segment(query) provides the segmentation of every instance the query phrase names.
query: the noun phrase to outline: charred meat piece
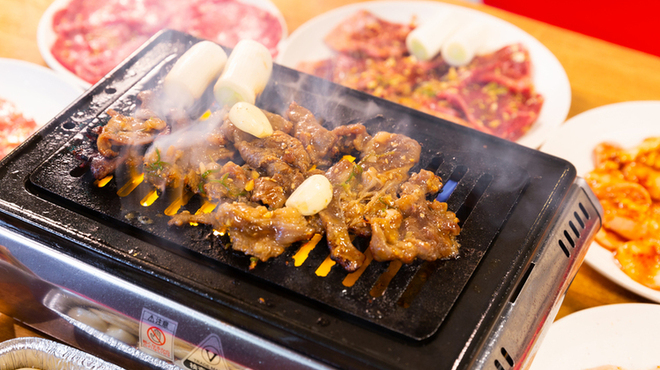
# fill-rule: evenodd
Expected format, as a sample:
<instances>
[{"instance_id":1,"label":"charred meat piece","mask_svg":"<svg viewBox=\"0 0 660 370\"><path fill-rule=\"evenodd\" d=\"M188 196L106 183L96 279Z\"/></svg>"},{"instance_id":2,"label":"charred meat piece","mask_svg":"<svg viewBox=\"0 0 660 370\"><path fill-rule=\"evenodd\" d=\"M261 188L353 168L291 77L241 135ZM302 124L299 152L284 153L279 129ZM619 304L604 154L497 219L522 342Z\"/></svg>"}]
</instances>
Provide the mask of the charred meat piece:
<instances>
[{"instance_id":1,"label":"charred meat piece","mask_svg":"<svg viewBox=\"0 0 660 370\"><path fill-rule=\"evenodd\" d=\"M183 130L170 135L159 138L146 152L144 158L144 171L146 180L162 191L167 187L179 188L185 185L194 192L199 192L200 177L208 170L216 170L220 168L218 161L227 160L235 156L235 149L231 146L219 145L209 140L210 136L200 134L192 130Z\"/></svg>"},{"instance_id":2,"label":"charred meat piece","mask_svg":"<svg viewBox=\"0 0 660 370\"><path fill-rule=\"evenodd\" d=\"M359 124L342 125L333 129L332 132L338 138L332 149L331 154L334 157L343 154L351 154L355 152L362 152L365 148L366 144L370 141L372 137L368 133L365 126L358 123Z\"/></svg>"},{"instance_id":3,"label":"charred meat piece","mask_svg":"<svg viewBox=\"0 0 660 370\"><path fill-rule=\"evenodd\" d=\"M234 200L245 200L249 198L249 192L252 188L254 183L253 174L257 173L229 161L221 167L218 163L214 163L215 168L205 170L199 177L199 182L196 188L208 198L214 201L231 199ZM248 184L252 181L252 185Z\"/></svg>"},{"instance_id":4,"label":"charred meat piece","mask_svg":"<svg viewBox=\"0 0 660 370\"><path fill-rule=\"evenodd\" d=\"M426 195L437 193L442 185L438 177L428 171L422 170L411 176L410 180L400 186L399 199L394 199L389 196L383 199L383 205L380 211L369 219L372 230L372 235L369 247L375 260L380 261L400 260L405 263L410 263L416 258L432 261L438 259L456 256L458 252L459 244L456 239L460 231L455 214L447 210L447 203L426 200Z\"/></svg>"},{"instance_id":5,"label":"charred meat piece","mask_svg":"<svg viewBox=\"0 0 660 370\"><path fill-rule=\"evenodd\" d=\"M361 155L360 165L364 168L373 168L377 171L383 173L393 170L400 170L409 171L419 160L421 152L421 147L418 142L404 135L385 132L378 132L372 139L368 141Z\"/></svg>"},{"instance_id":6,"label":"charred meat piece","mask_svg":"<svg viewBox=\"0 0 660 370\"><path fill-rule=\"evenodd\" d=\"M293 122L294 135L302 144L304 148L309 154L312 163L326 167L330 165L331 161L327 156L332 153L332 149L337 139L336 135L321 125L310 111L294 102L291 103L287 112L287 116Z\"/></svg>"},{"instance_id":7,"label":"charred meat piece","mask_svg":"<svg viewBox=\"0 0 660 370\"><path fill-rule=\"evenodd\" d=\"M356 165L345 158L327 170L326 176L333 186L333 197L326 209L322 210L319 214L322 223L325 230L328 244L331 254L331 258L342 266L346 270L350 272L357 270L365 260L365 256L353 245L349 233L349 228L347 224L348 219L344 213L344 209L352 198L349 187L356 182L355 171ZM359 216L361 222L363 217Z\"/></svg>"},{"instance_id":8,"label":"charred meat piece","mask_svg":"<svg viewBox=\"0 0 660 370\"><path fill-rule=\"evenodd\" d=\"M138 168L142 161L142 156L140 156L134 148L130 148L124 151L121 151L118 156L110 158L104 157L100 153L90 156L89 161L90 170L95 179L99 180L114 173L118 167L127 166L130 168Z\"/></svg>"},{"instance_id":9,"label":"charred meat piece","mask_svg":"<svg viewBox=\"0 0 660 370\"><path fill-rule=\"evenodd\" d=\"M144 145L152 142L157 134L167 127L166 122L156 117L152 117L146 120L141 120L136 118L124 116L113 110L107 110L111 118L108 123L103 127L102 131L97 140L97 146L100 153L106 157L116 157L119 153L112 148L118 146L135 146Z\"/></svg>"},{"instance_id":10,"label":"charred meat piece","mask_svg":"<svg viewBox=\"0 0 660 370\"><path fill-rule=\"evenodd\" d=\"M298 186L303 182L305 178L303 174L311 167L309 156L299 141L293 137L286 134L280 131L275 131L271 136L261 139L257 139L250 141L241 141L234 144L247 164L256 169L264 173L284 189L284 194L288 195Z\"/></svg>"},{"instance_id":11,"label":"charred meat piece","mask_svg":"<svg viewBox=\"0 0 660 370\"><path fill-rule=\"evenodd\" d=\"M293 128L293 124L289 121L283 117L277 114L273 113L267 111L262 109L262 111L265 115L270 123L274 131L281 131L287 134L291 135Z\"/></svg>"},{"instance_id":12,"label":"charred meat piece","mask_svg":"<svg viewBox=\"0 0 660 370\"><path fill-rule=\"evenodd\" d=\"M327 208L319 213L325 230L332 258L348 271L354 271L361 266L365 257L351 242L351 235L370 236L372 231L367 218L380 212L383 206L382 198L395 196L400 185L408 179L408 172L419 160L421 148L416 141L403 135L380 132L373 137L368 137L361 134L356 136L359 143L357 147L363 150L361 154L362 160L357 164L345 158L336 163L326 172L326 176L333 185L333 197ZM346 130L351 130L350 126L345 126Z\"/></svg>"},{"instance_id":13,"label":"charred meat piece","mask_svg":"<svg viewBox=\"0 0 660 370\"><path fill-rule=\"evenodd\" d=\"M362 236L371 236L371 230L367 218L381 208L382 197L396 194L398 187L409 178L408 171L418 162L422 147L414 140L404 135L385 132L379 132L367 142L361 155L361 160L353 166L351 179L356 177L357 181L342 185L344 192L341 197L342 205L347 224L352 232Z\"/></svg>"},{"instance_id":14,"label":"charred meat piece","mask_svg":"<svg viewBox=\"0 0 660 370\"><path fill-rule=\"evenodd\" d=\"M190 222L210 224L217 230L221 232L228 232L231 240L233 249L258 258L262 261L266 261L270 258L278 256L289 246L293 243L310 239L313 235L315 230L297 210L289 207L280 208L272 211L263 206L253 207L244 203L236 202L220 204L215 212L210 214L195 215L185 212L174 216L170 221L170 225L181 226Z\"/></svg>"},{"instance_id":15,"label":"charred meat piece","mask_svg":"<svg viewBox=\"0 0 660 370\"><path fill-rule=\"evenodd\" d=\"M260 177L254 180L254 186L250 200L256 202L260 202L268 206L272 209L283 207L287 198L283 187L275 180L269 177Z\"/></svg>"}]
</instances>

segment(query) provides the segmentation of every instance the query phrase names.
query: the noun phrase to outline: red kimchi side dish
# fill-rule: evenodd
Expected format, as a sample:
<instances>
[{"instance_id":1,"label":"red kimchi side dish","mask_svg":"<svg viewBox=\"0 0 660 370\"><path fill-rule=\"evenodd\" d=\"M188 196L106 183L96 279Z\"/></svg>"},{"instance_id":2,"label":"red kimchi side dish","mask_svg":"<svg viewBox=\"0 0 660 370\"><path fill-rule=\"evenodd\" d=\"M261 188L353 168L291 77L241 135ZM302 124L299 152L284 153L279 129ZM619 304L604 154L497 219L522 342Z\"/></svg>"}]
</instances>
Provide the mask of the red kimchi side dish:
<instances>
[{"instance_id":1,"label":"red kimchi side dish","mask_svg":"<svg viewBox=\"0 0 660 370\"><path fill-rule=\"evenodd\" d=\"M409 54L405 43L407 35L415 28L415 24L394 24L378 18L367 10L362 10L342 22L325 37L326 44L336 52L331 59L302 63L297 66L300 70L367 93L506 139L515 141L525 134L538 118L544 99L535 91L532 80L532 67L529 53L523 44L509 45L492 53L476 56L467 66L453 67L447 64L440 55L426 62L421 62Z\"/></svg>"},{"instance_id":2,"label":"red kimchi side dish","mask_svg":"<svg viewBox=\"0 0 660 370\"><path fill-rule=\"evenodd\" d=\"M18 109L12 102L0 98L0 159L4 157L32 134L37 128L36 122L32 119L24 117L22 113Z\"/></svg>"},{"instance_id":3,"label":"red kimchi side dish","mask_svg":"<svg viewBox=\"0 0 660 370\"><path fill-rule=\"evenodd\" d=\"M645 140L636 147L628 149L609 143L601 143L594 150L595 169L584 177L604 207L603 227L596 236L596 241L602 246L612 251L615 258L623 271L634 280L652 289L660 290L660 137L653 137Z\"/></svg>"},{"instance_id":4,"label":"red kimchi side dish","mask_svg":"<svg viewBox=\"0 0 660 370\"><path fill-rule=\"evenodd\" d=\"M283 30L276 16L260 8L234 0L207 0L173 1L147 0L136 1L106 0L72 0L67 7L56 13L53 18L53 29L56 35L56 40L50 51L60 64L82 79L90 83L95 83L161 29L168 28L186 32L198 37L211 40L227 47L234 47L240 39L252 39L266 46L275 55L277 45L283 35Z\"/></svg>"}]
</instances>

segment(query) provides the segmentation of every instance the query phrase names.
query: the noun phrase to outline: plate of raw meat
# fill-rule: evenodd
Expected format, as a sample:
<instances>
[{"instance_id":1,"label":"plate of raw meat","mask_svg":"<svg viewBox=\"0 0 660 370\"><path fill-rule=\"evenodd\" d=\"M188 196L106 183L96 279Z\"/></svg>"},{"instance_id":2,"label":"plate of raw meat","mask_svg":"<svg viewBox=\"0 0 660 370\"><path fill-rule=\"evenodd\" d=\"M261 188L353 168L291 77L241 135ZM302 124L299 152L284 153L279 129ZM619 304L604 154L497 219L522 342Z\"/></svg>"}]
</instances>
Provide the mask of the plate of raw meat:
<instances>
[{"instance_id":1,"label":"plate of raw meat","mask_svg":"<svg viewBox=\"0 0 660 370\"><path fill-rule=\"evenodd\" d=\"M483 12L460 6L426 1L401 2L397 1L376 1L348 5L327 12L307 22L293 32L281 45L276 61L285 66L303 71L425 112L533 148L538 148L550 133L565 121L571 100L570 84L563 68L555 56L535 38L512 24ZM449 19L461 19L461 23L448 22L446 27L455 27L453 39L459 39L460 30L480 28L478 34L463 38L462 46L473 49L474 55L466 64L458 66L450 64L442 52L433 53L433 58L423 61L411 52L405 38L418 28L434 24L443 16ZM444 32L441 26L431 32Z\"/></svg>"}]
</instances>

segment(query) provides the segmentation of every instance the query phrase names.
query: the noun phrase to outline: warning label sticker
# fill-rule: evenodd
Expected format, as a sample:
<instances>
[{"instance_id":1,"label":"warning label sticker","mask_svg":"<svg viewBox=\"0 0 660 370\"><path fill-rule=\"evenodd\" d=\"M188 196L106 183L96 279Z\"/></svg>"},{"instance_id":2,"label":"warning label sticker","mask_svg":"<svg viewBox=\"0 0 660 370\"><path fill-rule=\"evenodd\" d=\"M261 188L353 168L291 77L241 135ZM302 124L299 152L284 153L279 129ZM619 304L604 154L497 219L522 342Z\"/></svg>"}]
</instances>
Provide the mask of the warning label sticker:
<instances>
[{"instance_id":1,"label":"warning label sticker","mask_svg":"<svg viewBox=\"0 0 660 370\"><path fill-rule=\"evenodd\" d=\"M140 346L142 351L173 361L174 359L174 354L173 350L174 338L178 324L177 322L147 309L143 308L140 324Z\"/></svg>"},{"instance_id":2,"label":"warning label sticker","mask_svg":"<svg viewBox=\"0 0 660 370\"><path fill-rule=\"evenodd\" d=\"M190 352L183 362L184 367L191 370L225 370L229 368L224 358L220 337L215 334L211 334L204 339L194 350Z\"/></svg>"}]
</instances>

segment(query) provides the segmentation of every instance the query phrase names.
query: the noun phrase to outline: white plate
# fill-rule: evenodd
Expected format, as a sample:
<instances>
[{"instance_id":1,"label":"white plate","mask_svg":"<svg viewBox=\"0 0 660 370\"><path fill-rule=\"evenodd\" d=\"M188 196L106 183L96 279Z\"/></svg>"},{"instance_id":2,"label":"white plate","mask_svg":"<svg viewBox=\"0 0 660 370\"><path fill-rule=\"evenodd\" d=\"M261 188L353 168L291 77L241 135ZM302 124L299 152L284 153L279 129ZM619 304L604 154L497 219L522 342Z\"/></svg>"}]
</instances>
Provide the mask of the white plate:
<instances>
[{"instance_id":1,"label":"white plate","mask_svg":"<svg viewBox=\"0 0 660 370\"><path fill-rule=\"evenodd\" d=\"M606 365L619 366L627 370L651 370L660 365L660 338L657 334L660 330L660 305L652 304L615 304L586 309L567 316L552 324L533 361L530 370L583 370Z\"/></svg>"},{"instance_id":2,"label":"white plate","mask_svg":"<svg viewBox=\"0 0 660 370\"><path fill-rule=\"evenodd\" d=\"M637 101L613 104L600 107L584 112L571 118L552 135L545 143L540 150L565 159L571 162L575 167L579 176L583 176L594 168L592 156L594 147L600 143L606 141L618 144L624 147L632 147L637 145L647 138L653 136L660 136L660 101ZM590 247L585 259L590 266L621 286L653 301L660 302L660 291L654 290L636 282L620 270L611 252L594 241Z\"/></svg>"},{"instance_id":3,"label":"white plate","mask_svg":"<svg viewBox=\"0 0 660 370\"><path fill-rule=\"evenodd\" d=\"M510 44L520 42L528 48L535 73L533 79L536 89L545 99L539 118L527 133L516 142L532 148L538 148L550 133L564 121L570 108L571 96L570 84L563 68L555 56L537 40L519 28L505 21L482 12L460 6L428 1L374 1L348 5L333 10L316 17L296 29L282 44L276 62L294 69L302 61L312 61L325 59L333 56L333 51L323 43L323 38L338 24L361 9L365 9L390 22L409 23L414 15L420 24L440 12L453 12L491 24L493 31L485 48L488 51L493 51Z\"/></svg>"},{"instance_id":4,"label":"white plate","mask_svg":"<svg viewBox=\"0 0 660 370\"><path fill-rule=\"evenodd\" d=\"M51 52L51 48L57 38L52 26L54 16L58 11L67 7L71 0L55 0L46 10L40 19L37 32L37 41L39 50L42 57L51 68L77 81L79 85L86 89L93 85L79 77L58 62ZM270 0L239 0L242 2L266 10L277 18L282 28L282 39L280 45L286 37L288 32L286 23L279 9Z\"/></svg>"},{"instance_id":5,"label":"white plate","mask_svg":"<svg viewBox=\"0 0 660 370\"><path fill-rule=\"evenodd\" d=\"M44 125L76 99L84 91L76 83L42 66L20 60L0 58L0 97L15 104L22 114L27 118L33 118L38 125Z\"/></svg>"}]
</instances>

